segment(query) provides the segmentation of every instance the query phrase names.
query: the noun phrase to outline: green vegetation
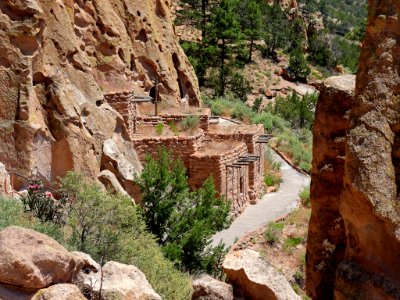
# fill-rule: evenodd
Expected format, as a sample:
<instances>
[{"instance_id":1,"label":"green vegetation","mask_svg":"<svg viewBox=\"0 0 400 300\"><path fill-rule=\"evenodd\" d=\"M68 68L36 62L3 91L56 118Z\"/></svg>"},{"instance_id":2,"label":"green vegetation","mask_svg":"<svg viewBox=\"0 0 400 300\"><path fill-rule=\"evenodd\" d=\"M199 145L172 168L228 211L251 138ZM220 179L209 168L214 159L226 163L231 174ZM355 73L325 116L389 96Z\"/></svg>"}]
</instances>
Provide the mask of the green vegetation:
<instances>
[{"instance_id":1,"label":"green vegetation","mask_svg":"<svg viewBox=\"0 0 400 300\"><path fill-rule=\"evenodd\" d=\"M166 149L159 148L157 159L148 156L141 176L136 179L142 193L142 208L144 219L148 228L156 237L166 257L173 261L181 269L193 272L201 270L213 273L218 265L217 258L221 258L221 254L224 250L222 246L214 248L210 246L212 235L226 227L230 221L230 205L222 198L217 198L213 179L209 178L198 191L191 191L188 184L185 168L180 160L173 160Z\"/></svg>"},{"instance_id":2,"label":"green vegetation","mask_svg":"<svg viewBox=\"0 0 400 300\"><path fill-rule=\"evenodd\" d=\"M157 135L162 135L164 130L164 124L162 123L160 123L155 126L155 130Z\"/></svg>"},{"instance_id":3,"label":"green vegetation","mask_svg":"<svg viewBox=\"0 0 400 300\"><path fill-rule=\"evenodd\" d=\"M200 120L198 116L191 115L191 116L186 117L180 124L182 129L186 131L187 130L192 130L198 127L200 123Z\"/></svg>"},{"instance_id":4,"label":"green vegetation","mask_svg":"<svg viewBox=\"0 0 400 300\"><path fill-rule=\"evenodd\" d=\"M290 251L298 245L304 242L304 239L301 237L290 237L286 239L285 240L283 245L283 249L287 251Z\"/></svg>"},{"instance_id":5,"label":"green vegetation","mask_svg":"<svg viewBox=\"0 0 400 300\"><path fill-rule=\"evenodd\" d=\"M274 223L276 222L269 222L267 225L263 234L265 241L272 246L273 245L279 240L279 234L282 230L284 226L284 223L282 222Z\"/></svg>"},{"instance_id":6,"label":"green vegetation","mask_svg":"<svg viewBox=\"0 0 400 300\"><path fill-rule=\"evenodd\" d=\"M301 203L304 207L311 208L310 195L310 187L306 187L300 192L299 196L301 201Z\"/></svg>"},{"instance_id":7,"label":"green vegetation","mask_svg":"<svg viewBox=\"0 0 400 300\"><path fill-rule=\"evenodd\" d=\"M109 260L113 260L128 264L134 264L144 273L156 292L160 294L163 299L189 299L192 292L190 277L175 269L173 263L166 259L152 234L146 230L146 226L138 209L129 198L104 191L98 184L87 180L81 175L70 173L62 180L60 192L70 199L74 200L65 212L65 223L44 222L34 216L34 212L25 211L24 206L14 200L0 199L0 229L12 225L30 228L48 235L57 240L70 250L76 250L85 251L102 264Z\"/></svg>"},{"instance_id":8,"label":"green vegetation","mask_svg":"<svg viewBox=\"0 0 400 300\"><path fill-rule=\"evenodd\" d=\"M312 154L312 135L311 130L314 120L314 112L317 99L317 94L301 96L293 94L284 98L278 97L274 106L271 105L261 112L257 113L247 105L238 100L229 97L213 99L205 98L204 103L210 107L213 115L220 115L240 120L246 123L263 124L266 131L272 133L275 137L270 141L271 146L285 153L294 163L307 172L311 172ZM266 180L271 184L272 177Z\"/></svg>"}]
</instances>

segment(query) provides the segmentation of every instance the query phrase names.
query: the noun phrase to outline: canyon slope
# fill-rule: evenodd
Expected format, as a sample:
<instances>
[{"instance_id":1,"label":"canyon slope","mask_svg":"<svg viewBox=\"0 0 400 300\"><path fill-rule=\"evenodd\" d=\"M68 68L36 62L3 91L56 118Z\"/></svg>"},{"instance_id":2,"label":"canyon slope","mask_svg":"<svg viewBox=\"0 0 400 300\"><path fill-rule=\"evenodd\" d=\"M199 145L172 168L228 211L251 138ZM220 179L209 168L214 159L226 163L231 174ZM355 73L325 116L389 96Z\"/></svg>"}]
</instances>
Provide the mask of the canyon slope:
<instances>
[{"instance_id":1,"label":"canyon slope","mask_svg":"<svg viewBox=\"0 0 400 300\"><path fill-rule=\"evenodd\" d=\"M110 173L102 174L112 181L116 177L124 189L129 191L128 182L134 172L140 171L141 166L134 151L122 117L103 100L105 95L115 93L149 94L151 89L159 82L159 97L165 107L180 107L180 98L188 96L190 106L200 106L200 97L197 80L192 67L176 39L172 23L169 1L87 0L5 0L0 3L0 160L8 169L27 175L34 173L50 182L70 170L80 171L95 179L101 171Z\"/></svg>"},{"instance_id":2,"label":"canyon slope","mask_svg":"<svg viewBox=\"0 0 400 300\"><path fill-rule=\"evenodd\" d=\"M316 113L316 121L314 129L314 152L311 191L312 215L310 222L307 250L307 293L314 299L400 299L400 209L399 192L400 156L399 151L400 131L400 81L399 70L400 64L399 47L400 23L399 19L400 7L398 1L369 1L369 14L366 35L363 45L355 87L350 78L332 78L325 82L321 89L321 94Z\"/></svg>"}]
</instances>

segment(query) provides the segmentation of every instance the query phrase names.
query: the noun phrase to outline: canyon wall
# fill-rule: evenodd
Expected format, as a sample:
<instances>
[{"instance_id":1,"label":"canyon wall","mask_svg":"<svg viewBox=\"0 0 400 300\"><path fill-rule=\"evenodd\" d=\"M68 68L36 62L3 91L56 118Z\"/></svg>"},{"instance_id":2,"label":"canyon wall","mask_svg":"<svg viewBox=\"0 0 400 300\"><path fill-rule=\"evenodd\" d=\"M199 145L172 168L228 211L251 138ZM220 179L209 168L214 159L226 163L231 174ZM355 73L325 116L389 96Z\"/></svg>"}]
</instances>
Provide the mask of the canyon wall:
<instances>
[{"instance_id":1,"label":"canyon wall","mask_svg":"<svg viewBox=\"0 0 400 300\"><path fill-rule=\"evenodd\" d=\"M362 47L354 99L344 102L334 93L329 95L323 88L316 114L311 200L313 212L311 217L307 250L307 293L315 299L400 299L400 200L399 196L400 178L400 43L400 22L398 18L400 11L399 1L392 0L382 1L370 1L366 36ZM336 146L331 143L337 138Z\"/></svg>"},{"instance_id":2,"label":"canyon wall","mask_svg":"<svg viewBox=\"0 0 400 300\"><path fill-rule=\"evenodd\" d=\"M69 170L80 170L93 178L106 169L115 174L123 186L134 172L141 170L122 117L103 101L104 95L117 92L133 92L137 94L148 94L158 80L160 99L166 107L180 107L180 97L188 96L190 105L199 107L200 99L196 76L175 36L170 14L170 2L158 0L146 1L114 0L1 0L0 8L0 160L9 168L29 176L33 172L48 180L53 180L58 176L63 176Z\"/></svg>"}]
</instances>

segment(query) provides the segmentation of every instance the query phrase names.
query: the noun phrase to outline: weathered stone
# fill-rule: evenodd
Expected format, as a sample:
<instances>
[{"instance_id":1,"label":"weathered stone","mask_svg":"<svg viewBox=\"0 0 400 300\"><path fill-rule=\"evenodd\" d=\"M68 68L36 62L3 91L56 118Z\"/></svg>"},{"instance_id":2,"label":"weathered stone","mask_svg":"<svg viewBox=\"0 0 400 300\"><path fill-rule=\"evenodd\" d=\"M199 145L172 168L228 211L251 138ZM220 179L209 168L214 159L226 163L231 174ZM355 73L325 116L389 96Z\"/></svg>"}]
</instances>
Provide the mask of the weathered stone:
<instances>
[{"instance_id":1,"label":"weathered stone","mask_svg":"<svg viewBox=\"0 0 400 300\"><path fill-rule=\"evenodd\" d=\"M87 265L87 261L69 252L57 242L45 235L32 230L18 227L9 227L0 231L0 283L12 285L28 289L41 289L57 283L69 283L79 271Z\"/></svg>"},{"instance_id":2,"label":"weathered stone","mask_svg":"<svg viewBox=\"0 0 400 300\"><path fill-rule=\"evenodd\" d=\"M84 300L86 299L81 292L77 286L72 284L57 284L49 287L45 289L42 289L36 292L35 294L32 298L32 300Z\"/></svg>"},{"instance_id":3,"label":"weathered stone","mask_svg":"<svg viewBox=\"0 0 400 300\"><path fill-rule=\"evenodd\" d=\"M239 290L244 296L247 299L256 300L275 299L279 300L300 299L302 298L296 294L285 277L281 274L273 267L261 258L258 252L248 249L239 251L232 252L227 255L223 263L223 269L228 278L228 281L232 283L235 289Z\"/></svg>"},{"instance_id":4,"label":"weathered stone","mask_svg":"<svg viewBox=\"0 0 400 300\"><path fill-rule=\"evenodd\" d=\"M11 190L10 181L9 175L4 165L5 164L0 163L0 195L5 194L9 191Z\"/></svg>"},{"instance_id":5,"label":"weathered stone","mask_svg":"<svg viewBox=\"0 0 400 300\"><path fill-rule=\"evenodd\" d=\"M400 210L399 199L400 177L400 102L400 61L399 50L400 21L398 17L400 10L399 1L389 0L387 1L369 1L369 16L361 53L354 100L351 102L347 134L345 129L338 134L339 138L346 135L345 146L345 164L343 169L343 155L341 162L326 166L327 172L338 167L344 171L332 173L331 177L337 176L327 191L332 191L332 196L329 200L332 209L328 212L324 206L328 196L318 197L318 190L323 191L326 185L321 182L310 191L314 217L311 218L307 268L307 291L312 298L319 299L400 299L400 293ZM314 153L322 156L333 157L333 152L327 149L317 141L314 145ZM336 106L327 106L323 109L328 113ZM328 118L329 114L321 115L317 114L317 118ZM327 251L321 250L324 243Z\"/></svg>"},{"instance_id":6,"label":"weathered stone","mask_svg":"<svg viewBox=\"0 0 400 300\"><path fill-rule=\"evenodd\" d=\"M340 207L340 196L343 190L343 181L345 158L345 136L349 126L349 115L354 96L355 84L355 75L331 77L317 85L320 92L316 110L313 133L313 167L311 177L311 193L312 213L309 228L307 247L307 291L314 298L327 298L332 297L332 289L334 284L337 265L343 259L346 246L345 228L339 211Z\"/></svg>"},{"instance_id":7,"label":"weathered stone","mask_svg":"<svg viewBox=\"0 0 400 300\"><path fill-rule=\"evenodd\" d=\"M223 282L217 280L208 275L203 275L193 280L193 284L194 292L192 296L192 300L234 300L233 294L233 290L232 286Z\"/></svg>"},{"instance_id":8,"label":"weathered stone","mask_svg":"<svg viewBox=\"0 0 400 300\"><path fill-rule=\"evenodd\" d=\"M105 300L114 299L129 300L133 299L156 300L161 300L161 298L151 287L143 273L133 265L126 265L115 262L107 262L102 269L97 272L82 272L78 275L76 280L79 285L88 290L91 290L94 295L99 295L100 287L102 285L101 295L101 299Z\"/></svg>"},{"instance_id":9,"label":"weathered stone","mask_svg":"<svg viewBox=\"0 0 400 300\"><path fill-rule=\"evenodd\" d=\"M158 79L159 83L159 98L165 106L179 108L181 98L187 95L191 106L199 106L200 97L196 76L175 35L170 13L170 1L148 1L136 2L119 0L69 1L37 0L21 1L3 0L0 6L0 45L0 160L28 177L34 169L39 177L51 181L71 170L82 172L94 179L102 171L101 161L104 141L118 136L126 142L130 139L124 135L125 126L108 106L104 104L104 95L116 92L126 92L126 98L134 94L149 94Z\"/></svg>"}]
</instances>

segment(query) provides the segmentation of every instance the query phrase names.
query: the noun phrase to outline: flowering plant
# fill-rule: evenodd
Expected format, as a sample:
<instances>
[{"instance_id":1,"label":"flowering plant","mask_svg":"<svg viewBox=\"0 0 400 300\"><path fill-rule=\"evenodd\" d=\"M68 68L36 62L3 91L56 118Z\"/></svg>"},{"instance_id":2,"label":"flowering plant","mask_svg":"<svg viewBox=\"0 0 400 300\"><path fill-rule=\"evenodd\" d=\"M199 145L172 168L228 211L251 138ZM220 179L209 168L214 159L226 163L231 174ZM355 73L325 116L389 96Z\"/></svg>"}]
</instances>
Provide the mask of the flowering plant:
<instances>
[{"instance_id":1,"label":"flowering plant","mask_svg":"<svg viewBox=\"0 0 400 300\"><path fill-rule=\"evenodd\" d=\"M40 179L34 179L29 182L28 190L28 194L21 199L24 206L25 211L31 212L38 218L44 222L52 221L50 222L60 223L64 222L65 209L64 209L67 202L63 196L60 200L56 200L53 195L50 191L46 191L42 182Z\"/></svg>"}]
</instances>

